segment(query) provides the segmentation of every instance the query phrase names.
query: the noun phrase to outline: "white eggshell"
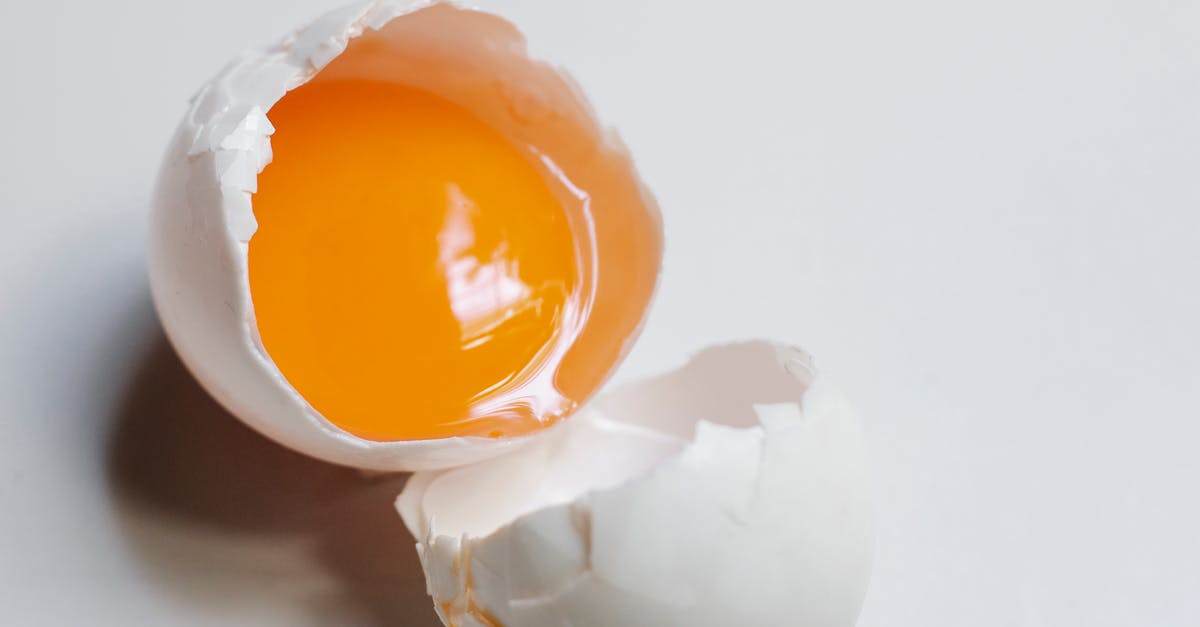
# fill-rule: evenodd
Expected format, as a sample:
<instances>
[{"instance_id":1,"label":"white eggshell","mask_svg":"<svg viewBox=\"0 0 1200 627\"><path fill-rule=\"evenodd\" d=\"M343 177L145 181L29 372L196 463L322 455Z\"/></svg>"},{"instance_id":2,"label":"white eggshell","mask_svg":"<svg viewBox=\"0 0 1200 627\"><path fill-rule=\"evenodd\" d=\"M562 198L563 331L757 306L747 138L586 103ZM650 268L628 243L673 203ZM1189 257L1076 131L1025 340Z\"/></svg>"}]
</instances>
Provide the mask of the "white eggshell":
<instances>
[{"instance_id":1,"label":"white eggshell","mask_svg":"<svg viewBox=\"0 0 1200 627\"><path fill-rule=\"evenodd\" d=\"M840 393L812 370L809 357L794 349L758 342L713 348L697 356L682 370L611 392L527 447L466 468L414 474L396 505L415 537L437 611L447 624L519 627L703 626L760 625L842 627L854 624L867 587L873 542L867 466L857 422Z\"/></svg>"},{"instance_id":2,"label":"white eggshell","mask_svg":"<svg viewBox=\"0 0 1200 627\"><path fill-rule=\"evenodd\" d=\"M495 68L496 78L465 77L461 72L432 73L419 68L386 67L396 80L432 81L431 90L469 90L508 84L527 86L549 101L534 103L572 118L587 119L586 129L596 125L584 100L568 77L526 55L523 38L510 24L492 16L439 3L403 7L398 2L379 0L358 3L328 14L268 49L246 53L232 62L197 93L167 152L155 196L149 251L149 270L155 302L166 332L185 364L210 393L245 423L278 442L323 460L374 470L409 470L452 467L492 456L525 442L529 437L498 439L468 437L392 442L367 441L338 428L307 403L276 367L259 339L250 292L247 265L248 243L257 227L251 203L259 172L271 161L270 137L274 130L265 113L288 92L306 82L347 48L349 41L365 32L410 19L415 26L402 27L405 49L427 47L457 63L472 55ZM628 157L612 135L600 142L623 167ZM484 104L499 111L506 103Z\"/></svg>"}]
</instances>

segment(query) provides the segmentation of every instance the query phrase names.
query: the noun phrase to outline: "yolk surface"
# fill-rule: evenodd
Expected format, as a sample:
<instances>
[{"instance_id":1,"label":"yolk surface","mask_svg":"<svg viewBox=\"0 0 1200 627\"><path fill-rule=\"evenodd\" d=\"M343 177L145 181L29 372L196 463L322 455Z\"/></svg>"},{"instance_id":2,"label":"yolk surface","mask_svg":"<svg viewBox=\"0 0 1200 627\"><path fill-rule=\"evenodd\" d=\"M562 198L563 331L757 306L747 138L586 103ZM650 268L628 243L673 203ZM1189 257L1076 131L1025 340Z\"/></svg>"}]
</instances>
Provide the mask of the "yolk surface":
<instances>
[{"instance_id":1,"label":"yolk surface","mask_svg":"<svg viewBox=\"0 0 1200 627\"><path fill-rule=\"evenodd\" d=\"M317 411L346 431L373 440L423 439L461 435L506 436L532 431L541 425L531 411L477 412L479 399L520 383L562 337L564 317L576 299L580 273L568 215L543 176L523 154L473 114L435 95L399 85L361 80L316 81L290 93L271 110L273 160L260 175L253 205L259 226L249 245L249 276L258 329L265 348L286 378Z\"/></svg>"}]
</instances>

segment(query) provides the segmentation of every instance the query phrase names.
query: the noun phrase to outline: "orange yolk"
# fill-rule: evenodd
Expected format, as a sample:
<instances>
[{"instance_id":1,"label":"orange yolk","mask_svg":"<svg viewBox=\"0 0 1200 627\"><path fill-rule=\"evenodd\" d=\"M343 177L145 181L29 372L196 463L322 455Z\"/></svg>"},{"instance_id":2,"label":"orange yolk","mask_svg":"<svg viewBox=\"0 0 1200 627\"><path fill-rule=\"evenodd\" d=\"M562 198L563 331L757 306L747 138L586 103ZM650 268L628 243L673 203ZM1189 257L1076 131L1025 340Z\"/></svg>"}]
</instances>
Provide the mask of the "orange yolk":
<instances>
[{"instance_id":1,"label":"orange yolk","mask_svg":"<svg viewBox=\"0 0 1200 627\"><path fill-rule=\"evenodd\" d=\"M272 140L273 160L261 174L253 205L259 226L249 245L249 278L260 337L269 355L294 388L324 417L352 434L378 441L435 438L461 435L512 436L538 429L546 418L527 403L515 402L499 407L485 403L540 377L577 318L581 277L573 231L563 206L534 162L470 112L429 93L394 84L361 80L316 81L287 95L268 114L277 130ZM569 399L540 399L557 407L558 414L571 408Z\"/></svg>"}]
</instances>

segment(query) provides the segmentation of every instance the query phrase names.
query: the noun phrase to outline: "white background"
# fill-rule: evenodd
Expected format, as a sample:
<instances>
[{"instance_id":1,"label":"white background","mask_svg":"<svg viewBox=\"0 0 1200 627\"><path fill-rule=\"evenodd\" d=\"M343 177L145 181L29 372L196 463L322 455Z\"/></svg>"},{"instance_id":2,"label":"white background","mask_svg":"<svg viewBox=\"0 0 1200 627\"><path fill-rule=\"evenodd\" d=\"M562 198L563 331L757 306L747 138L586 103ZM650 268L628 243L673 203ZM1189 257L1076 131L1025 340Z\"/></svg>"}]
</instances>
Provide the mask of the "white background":
<instances>
[{"instance_id":1,"label":"white background","mask_svg":"<svg viewBox=\"0 0 1200 627\"><path fill-rule=\"evenodd\" d=\"M606 120L620 127L664 210L669 241L661 289L644 335L619 379L665 370L708 342L764 335L805 345L857 402L869 440L877 489L879 534L875 574L860 624L864 627L1173 626L1200 625L1200 159L1200 3L1187 0L830 1L716 2L529 0L486 3L523 25L536 51L572 69ZM147 200L162 150L190 94L238 50L272 41L329 7L322 0L125 0L68 2L0 2L0 551L0 623L17 625L432 624L415 559L389 504L399 485L306 461L250 434L209 402L166 350L150 306L143 266Z\"/></svg>"}]
</instances>

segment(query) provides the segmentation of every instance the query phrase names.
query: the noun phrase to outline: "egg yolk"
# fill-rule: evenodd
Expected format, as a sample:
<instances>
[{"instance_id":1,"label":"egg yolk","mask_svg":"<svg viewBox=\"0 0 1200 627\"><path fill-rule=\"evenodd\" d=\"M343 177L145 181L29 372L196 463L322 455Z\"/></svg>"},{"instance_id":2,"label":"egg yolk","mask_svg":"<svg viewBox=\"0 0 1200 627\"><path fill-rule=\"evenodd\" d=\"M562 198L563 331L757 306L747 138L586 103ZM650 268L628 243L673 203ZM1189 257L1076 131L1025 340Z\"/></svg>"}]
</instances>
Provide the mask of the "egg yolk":
<instances>
[{"instance_id":1,"label":"egg yolk","mask_svg":"<svg viewBox=\"0 0 1200 627\"><path fill-rule=\"evenodd\" d=\"M356 79L315 81L286 95L268 114L277 131L272 139L273 159L261 174L253 200L258 229L249 243L249 279L259 334L266 351L292 386L322 415L341 428L363 438L382 441L470 435L509 436L536 430L546 419L543 410L518 401L499 407L484 403L541 375L577 316L581 277L574 233L564 207L532 160L469 111L430 93L396 84ZM569 409L567 399L553 399L551 412Z\"/></svg>"}]
</instances>

